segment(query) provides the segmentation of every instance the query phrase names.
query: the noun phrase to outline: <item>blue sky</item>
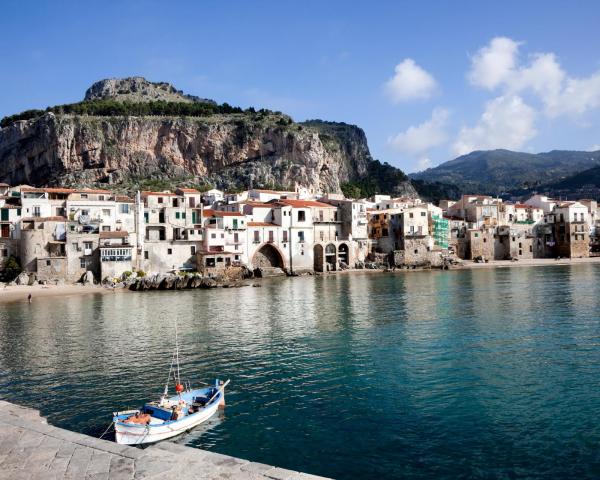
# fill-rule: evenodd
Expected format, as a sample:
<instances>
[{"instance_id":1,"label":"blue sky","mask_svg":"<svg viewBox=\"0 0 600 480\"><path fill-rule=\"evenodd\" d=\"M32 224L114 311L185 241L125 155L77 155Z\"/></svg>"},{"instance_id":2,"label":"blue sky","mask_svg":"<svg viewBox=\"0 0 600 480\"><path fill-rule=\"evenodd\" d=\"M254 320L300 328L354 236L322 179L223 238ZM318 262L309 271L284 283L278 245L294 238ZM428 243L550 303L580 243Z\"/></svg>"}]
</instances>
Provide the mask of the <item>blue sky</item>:
<instances>
[{"instance_id":1,"label":"blue sky","mask_svg":"<svg viewBox=\"0 0 600 480\"><path fill-rule=\"evenodd\" d=\"M0 116L51 105L79 101L90 84L102 78L141 75L153 81L168 81L186 92L243 107L254 106L284 111L298 121L315 118L358 124L365 130L373 156L410 172L440 163L472 149L505 148L535 152L557 149L600 149L600 36L598 29L600 6L599 2L503 1L374 2L320 1L285 2L281 1L198 2L107 1L87 2L4 2L0 19Z\"/></svg>"}]
</instances>

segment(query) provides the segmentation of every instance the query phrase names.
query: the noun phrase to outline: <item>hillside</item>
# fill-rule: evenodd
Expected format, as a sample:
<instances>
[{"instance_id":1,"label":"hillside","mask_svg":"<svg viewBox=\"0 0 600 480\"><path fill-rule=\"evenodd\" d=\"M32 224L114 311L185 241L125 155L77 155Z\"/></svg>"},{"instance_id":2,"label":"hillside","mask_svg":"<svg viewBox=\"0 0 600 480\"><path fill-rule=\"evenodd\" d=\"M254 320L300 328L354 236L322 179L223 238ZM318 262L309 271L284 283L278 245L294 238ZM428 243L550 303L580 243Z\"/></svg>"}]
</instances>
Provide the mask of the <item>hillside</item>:
<instances>
[{"instance_id":1,"label":"hillside","mask_svg":"<svg viewBox=\"0 0 600 480\"><path fill-rule=\"evenodd\" d=\"M168 188L175 184L205 187L211 185L230 190L252 187L272 188L301 186L324 192L340 192L343 186L357 186L361 193L369 188L378 192L413 196L417 193L402 171L372 159L364 132L358 126L316 120L299 124L283 113L266 110L242 109L184 94L168 84L149 82L139 77L126 79L110 79L95 83L87 92L83 102L27 111L2 119L0 133L0 181L12 184L94 186L132 191L137 188Z\"/></svg>"},{"instance_id":2,"label":"hillside","mask_svg":"<svg viewBox=\"0 0 600 480\"><path fill-rule=\"evenodd\" d=\"M545 153L534 154L504 150L495 150L491 151L475 151L419 173L409 175L413 179L429 182L439 182L455 185L462 193L483 193L496 195L517 190L523 190L527 191L558 182L578 173L596 166L600 166L600 151L594 152L568 151L553 151Z\"/></svg>"}]
</instances>

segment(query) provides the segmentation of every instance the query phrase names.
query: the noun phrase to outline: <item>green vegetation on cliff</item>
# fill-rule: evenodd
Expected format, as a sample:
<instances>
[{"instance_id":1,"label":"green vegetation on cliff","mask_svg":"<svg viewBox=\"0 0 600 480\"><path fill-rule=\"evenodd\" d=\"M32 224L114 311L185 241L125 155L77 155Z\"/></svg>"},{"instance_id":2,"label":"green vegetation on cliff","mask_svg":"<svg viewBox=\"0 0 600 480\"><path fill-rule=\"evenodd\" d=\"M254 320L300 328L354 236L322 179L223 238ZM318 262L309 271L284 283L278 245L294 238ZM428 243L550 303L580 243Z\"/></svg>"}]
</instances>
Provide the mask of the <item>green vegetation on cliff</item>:
<instances>
[{"instance_id":1,"label":"green vegetation on cliff","mask_svg":"<svg viewBox=\"0 0 600 480\"><path fill-rule=\"evenodd\" d=\"M276 115L280 117L279 125L288 125L293 122L290 118L278 112L262 109L257 111L252 107L244 111L239 107L234 107L226 103L220 105L209 103L168 102L163 100L142 102L119 101L112 99L98 99L49 107L44 110L29 110L16 114L4 117L0 122L0 127L4 128L17 121L34 119L40 117L46 113L99 116L172 116L205 117L221 114L227 115L244 113L254 117L264 117L268 115Z\"/></svg>"}]
</instances>

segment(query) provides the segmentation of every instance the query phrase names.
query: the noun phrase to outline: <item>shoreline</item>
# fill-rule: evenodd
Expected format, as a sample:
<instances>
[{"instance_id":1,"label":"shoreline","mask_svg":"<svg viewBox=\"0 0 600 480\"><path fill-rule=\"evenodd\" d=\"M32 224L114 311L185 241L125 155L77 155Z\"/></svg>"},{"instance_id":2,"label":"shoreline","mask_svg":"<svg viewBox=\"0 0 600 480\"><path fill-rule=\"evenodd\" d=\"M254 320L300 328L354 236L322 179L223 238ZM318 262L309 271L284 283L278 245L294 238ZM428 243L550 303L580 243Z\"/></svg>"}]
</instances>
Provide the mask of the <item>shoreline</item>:
<instances>
[{"instance_id":1,"label":"shoreline","mask_svg":"<svg viewBox=\"0 0 600 480\"><path fill-rule=\"evenodd\" d=\"M10 303L28 303L28 294L32 294L32 303L38 298L45 298L80 295L99 294L132 293L128 288L109 288L99 285L90 285L73 284L60 286L52 285L42 285L26 286L20 285L6 286L0 286L0 305ZM591 258L555 259L526 259L517 261L503 260L490 261L486 263L478 263L468 260L463 260L461 265L452 267L446 271L459 271L465 269L479 269L525 267L558 266L589 264L600 264L600 257L589 257ZM420 271L445 271L438 268L418 268L412 269L398 268L394 270L370 269L350 269L331 272L325 272L314 275L316 277L324 277L340 275L393 273L406 273Z\"/></svg>"},{"instance_id":2,"label":"shoreline","mask_svg":"<svg viewBox=\"0 0 600 480\"><path fill-rule=\"evenodd\" d=\"M38 285L28 286L24 285L0 286L0 304L13 303L28 303L28 295L32 294L32 304L38 298L44 298L68 296L95 294L104 294L113 293L113 289L106 288L100 285L89 285L73 284L71 285ZM114 289L114 293L121 292L125 292L129 293L129 290L124 288Z\"/></svg>"}]
</instances>

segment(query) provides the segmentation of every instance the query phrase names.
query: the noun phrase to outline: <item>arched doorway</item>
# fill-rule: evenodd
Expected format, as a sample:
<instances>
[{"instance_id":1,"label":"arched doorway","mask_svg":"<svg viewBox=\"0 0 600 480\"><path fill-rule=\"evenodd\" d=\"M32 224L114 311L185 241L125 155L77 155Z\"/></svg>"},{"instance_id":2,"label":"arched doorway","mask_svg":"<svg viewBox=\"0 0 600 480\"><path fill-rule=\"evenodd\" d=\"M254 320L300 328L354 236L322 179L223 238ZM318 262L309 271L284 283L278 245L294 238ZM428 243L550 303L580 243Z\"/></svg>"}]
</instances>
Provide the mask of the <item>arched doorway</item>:
<instances>
[{"instance_id":1,"label":"arched doorway","mask_svg":"<svg viewBox=\"0 0 600 480\"><path fill-rule=\"evenodd\" d=\"M324 251L322 245L318 244L317 243L314 247L314 270L318 272L323 272L324 270Z\"/></svg>"},{"instance_id":2,"label":"arched doorway","mask_svg":"<svg viewBox=\"0 0 600 480\"><path fill-rule=\"evenodd\" d=\"M267 244L261 247L255 254L253 260L253 264L254 268L266 269L273 268L277 268L284 269L284 262L282 257L278 250L274 246Z\"/></svg>"},{"instance_id":3,"label":"arched doorway","mask_svg":"<svg viewBox=\"0 0 600 480\"><path fill-rule=\"evenodd\" d=\"M349 248L347 244L343 243L339 245L338 250L338 258L340 262L343 262L348 268L350 265Z\"/></svg>"},{"instance_id":4,"label":"arched doorway","mask_svg":"<svg viewBox=\"0 0 600 480\"><path fill-rule=\"evenodd\" d=\"M336 271L337 255L336 248L334 244L328 244L325 249L325 258L327 266L327 271Z\"/></svg>"}]
</instances>

